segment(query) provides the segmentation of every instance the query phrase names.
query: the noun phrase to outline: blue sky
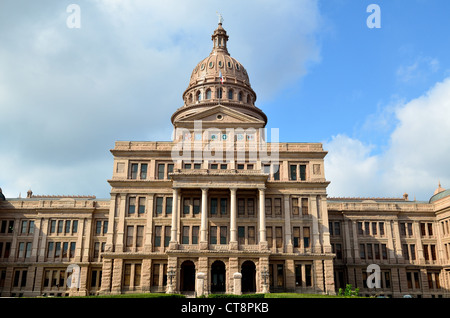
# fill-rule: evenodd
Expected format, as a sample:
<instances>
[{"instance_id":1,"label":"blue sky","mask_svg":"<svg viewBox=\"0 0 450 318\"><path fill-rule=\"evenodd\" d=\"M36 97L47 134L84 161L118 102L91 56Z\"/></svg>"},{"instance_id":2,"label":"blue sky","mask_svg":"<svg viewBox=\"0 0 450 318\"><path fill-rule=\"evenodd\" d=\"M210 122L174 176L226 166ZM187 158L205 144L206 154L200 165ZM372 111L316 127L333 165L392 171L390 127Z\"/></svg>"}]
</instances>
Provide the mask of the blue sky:
<instances>
[{"instance_id":1,"label":"blue sky","mask_svg":"<svg viewBox=\"0 0 450 318\"><path fill-rule=\"evenodd\" d=\"M257 106L264 110L269 119L268 128L280 128L280 141L297 142L322 142L327 152L325 174L330 183L329 196L372 197L401 197L406 191L411 199L428 200L440 181L445 189L450 186L450 172L447 161L450 156L450 98L449 23L450 2L443 0L391 0L387 1L321 0L178 1L108 0L76 1L7 1L0 3L0 156L0 186L7 197L24 196L30 187L35 194L90 195L108 199L110 187L106 181L112 174L112 157L109 151L117 140L169 140L172 130L169 117L182 103L181 95L186 88L193 68L212 51L211 35L217 24L216 11L221 12L230 38L228 47L231 55L247 68L253 88L258 95ZM80 6L81 29L67 28L67 8L72 3ZM366 22L371 13L365 11L370 3L380 6L381 29L369 29Z\"/></svg>"}]
</instances>

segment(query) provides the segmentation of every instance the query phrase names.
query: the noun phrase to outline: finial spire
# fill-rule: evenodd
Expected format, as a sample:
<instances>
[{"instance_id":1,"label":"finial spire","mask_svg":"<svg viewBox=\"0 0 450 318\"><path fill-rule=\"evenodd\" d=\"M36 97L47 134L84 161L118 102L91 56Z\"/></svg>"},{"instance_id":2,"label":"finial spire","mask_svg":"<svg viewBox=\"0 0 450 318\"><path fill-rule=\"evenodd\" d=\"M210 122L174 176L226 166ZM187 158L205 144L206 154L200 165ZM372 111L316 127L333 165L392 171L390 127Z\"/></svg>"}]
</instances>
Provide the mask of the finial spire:
<instances>
[{"instance_id":1,"label":"finial spire","mask_svg":"<svg viewBox=\"0 0 450 318\"><path fill-rule=\"evenodd\" d=\"M220 13L216 12L217 15L219 20L218 19L218 24L222 25L224 20L222 15Z\"/></svg>"}]
</instances>

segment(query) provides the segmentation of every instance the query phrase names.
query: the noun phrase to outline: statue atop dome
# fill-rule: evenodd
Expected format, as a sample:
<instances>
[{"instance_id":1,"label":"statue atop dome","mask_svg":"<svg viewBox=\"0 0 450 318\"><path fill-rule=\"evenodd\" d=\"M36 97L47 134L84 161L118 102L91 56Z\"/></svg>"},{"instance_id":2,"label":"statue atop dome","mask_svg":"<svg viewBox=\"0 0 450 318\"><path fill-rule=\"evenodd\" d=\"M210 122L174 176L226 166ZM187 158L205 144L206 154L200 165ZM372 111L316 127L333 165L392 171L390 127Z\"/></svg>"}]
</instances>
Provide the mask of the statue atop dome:
<instances>
[{"instance_id":1,"label":"statue atop dome","mask_svg":"<svg viewBox=\"0 0 450 318\"><path fill-rule=\"evenodd\" d=\"M220 13L216 12L217 15L219 20L218 23L221 25L222 24L224 20L222 15Z\"/></svg>"}]
</instances>

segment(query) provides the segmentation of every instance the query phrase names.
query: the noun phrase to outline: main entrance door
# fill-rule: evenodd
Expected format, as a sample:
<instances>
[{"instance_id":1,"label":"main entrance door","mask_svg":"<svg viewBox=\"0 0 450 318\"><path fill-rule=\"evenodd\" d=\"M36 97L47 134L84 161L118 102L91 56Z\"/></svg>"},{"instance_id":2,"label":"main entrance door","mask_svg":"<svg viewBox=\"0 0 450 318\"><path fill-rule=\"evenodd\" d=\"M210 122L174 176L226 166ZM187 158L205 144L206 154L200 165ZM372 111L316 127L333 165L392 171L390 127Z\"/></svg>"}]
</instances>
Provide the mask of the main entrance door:
<instances>
[{"instance_id":1,"label":"main entrance door","mask_svg":"<svg viewBox=\"0 0 450 318\"><path fill-rule=\"evenodd\" d=\"M216 261L212 264L211 269L211 291L212 293L225 292L225 287L226 289L225 283L226 275L225 264L221 261Z\"/></svg>"},{"instance_id":2,"label":"main entrance door","mask_svg":"<svg viewBox=\"0 0 450 318\"><path fill-rule=\"evenodd\" d=\"M242 265L241 269L242 277L242 292L245 293L249 293L256 292L256 268L255 264L251 261L245 261Z\"/></svg>"},{"instance_id":3,"label":"main entrance door","mask_svg":"<svg viewBox=\"0 0 450 318\"><path fill-rule=\"evenodd\" d=\"M184 261L181 266L180 279L180 283L181 291L195 291L195 264L191 261Z\"/></svg>"}]
</instances>

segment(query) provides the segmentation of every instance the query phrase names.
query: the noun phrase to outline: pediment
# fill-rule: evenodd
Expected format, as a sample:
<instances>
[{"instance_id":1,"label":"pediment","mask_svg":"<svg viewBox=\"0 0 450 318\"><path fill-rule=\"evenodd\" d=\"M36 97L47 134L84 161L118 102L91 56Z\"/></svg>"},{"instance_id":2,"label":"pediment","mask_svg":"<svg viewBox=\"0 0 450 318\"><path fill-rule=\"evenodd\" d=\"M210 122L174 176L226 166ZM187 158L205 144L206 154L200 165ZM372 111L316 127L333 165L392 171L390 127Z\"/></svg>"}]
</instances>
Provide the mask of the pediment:
<instances>
[{"instance_id":1,"label":"pediment","mask_svg":"<svg viewBox=\"0 0 450 318\"><path fill-rule=\"evenodd\" d=\"M253 125L260 126L264 126L265 122L257 118L223 105L218 105L207 109L203 109L199 111L181 118L176 121L179 123L192 123L195 121L202 121L202 123L207 123L217 125L232 124L230 125L239 124Z\"/></svg>"}]
</instances>

